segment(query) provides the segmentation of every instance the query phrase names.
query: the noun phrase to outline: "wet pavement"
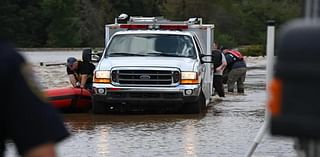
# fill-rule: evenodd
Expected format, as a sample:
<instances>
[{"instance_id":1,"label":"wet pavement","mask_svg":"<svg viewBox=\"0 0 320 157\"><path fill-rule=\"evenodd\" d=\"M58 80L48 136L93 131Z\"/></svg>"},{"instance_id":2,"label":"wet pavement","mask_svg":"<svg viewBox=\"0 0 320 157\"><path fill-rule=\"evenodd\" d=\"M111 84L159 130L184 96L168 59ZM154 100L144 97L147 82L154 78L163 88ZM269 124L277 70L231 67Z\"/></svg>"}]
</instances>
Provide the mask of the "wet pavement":
<instances>
[{"instance_id":1,"label":"wet pavement","mask_svg":"<svg viewBox=\"0 0 320 157\"><path fill-rule=\"evenodd\" d=\"M126 156L135 157L151 156L182 157L243 157L249 149L260 128L264 122L266 94L265 87L265 58L259 57L257 58L248 58L248 64L251 68L247 73L247 77L245 83L246 90L245 95L229 94L222 100L215 99L202 114L190 115L162 114L136 114L130 115L126 114L114 115L94 115L90 113L61 114L63 117L67 126L72 134L72 136L58 145L58 152L61 157L105 157L103 156L120 157ZM69 86L64 66L56 66L44 67L39 65L39 62L48 62L54 60L57 62L64 62L68 56L80 57L81 52L61 53L55 56L52 52L31 52L29 53L24 53L33 65L42 87L47 88ZM293 143L292 139L281 137L274 137L266 134L256 150L253 156L296 157L293 147ZM13 156L13 147L6 153ZM52 54L51 58L45 57Z\"/></svg>"}]
</instances>

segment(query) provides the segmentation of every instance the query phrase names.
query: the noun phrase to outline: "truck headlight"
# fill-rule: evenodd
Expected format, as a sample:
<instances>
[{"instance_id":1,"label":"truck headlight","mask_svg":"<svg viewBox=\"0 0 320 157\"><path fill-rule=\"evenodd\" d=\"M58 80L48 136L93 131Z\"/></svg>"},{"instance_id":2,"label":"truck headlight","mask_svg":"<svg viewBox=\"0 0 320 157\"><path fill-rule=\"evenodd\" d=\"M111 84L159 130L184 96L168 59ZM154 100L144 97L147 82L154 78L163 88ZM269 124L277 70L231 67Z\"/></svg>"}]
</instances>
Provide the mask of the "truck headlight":
<instances>
[{"instance_id":1,"label":"truck headlight","mask_svg":"<svg viewBox=\"0 0 320 157\"><path fill-rule=\"evenodd\" d=\"M110 75L110 71L95 71L93 79L94 84L95 83L109 83L111 82Z\"/></svg>"},{"instance_id":2,"label":"truck headlight","mask_svg":"<svg viewBox=\"0 0 320 157\"><path fill-rule=\"evenodd\" d=\"M181 72L181 84L199 84L200 82L200 77L199 77L197 72Z\"/></svg>"}]
</instances>

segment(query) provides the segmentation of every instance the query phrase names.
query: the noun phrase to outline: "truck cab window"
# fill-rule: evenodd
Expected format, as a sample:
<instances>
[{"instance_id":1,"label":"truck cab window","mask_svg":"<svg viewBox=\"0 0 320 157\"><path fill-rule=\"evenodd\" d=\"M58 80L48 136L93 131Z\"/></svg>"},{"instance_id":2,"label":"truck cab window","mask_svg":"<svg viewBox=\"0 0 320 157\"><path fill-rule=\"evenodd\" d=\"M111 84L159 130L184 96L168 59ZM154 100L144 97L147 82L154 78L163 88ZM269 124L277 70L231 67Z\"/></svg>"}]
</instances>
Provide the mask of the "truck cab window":
<instances>
[{"instance_id":1,"label":"truck cab window","mask_svg":"<svg viewBox=\"0 0 320 157\"><path fill-rule=\"evenodd\" d=\"M164 35L160 34L156 35L152 34L128 34L124 35L118 35L113 38L106 51L106 55L109 56L154 56L183 57L196 58L196 54L195 47L192 41L191 37L184 35Z\"/></svg>"}]
</instances>

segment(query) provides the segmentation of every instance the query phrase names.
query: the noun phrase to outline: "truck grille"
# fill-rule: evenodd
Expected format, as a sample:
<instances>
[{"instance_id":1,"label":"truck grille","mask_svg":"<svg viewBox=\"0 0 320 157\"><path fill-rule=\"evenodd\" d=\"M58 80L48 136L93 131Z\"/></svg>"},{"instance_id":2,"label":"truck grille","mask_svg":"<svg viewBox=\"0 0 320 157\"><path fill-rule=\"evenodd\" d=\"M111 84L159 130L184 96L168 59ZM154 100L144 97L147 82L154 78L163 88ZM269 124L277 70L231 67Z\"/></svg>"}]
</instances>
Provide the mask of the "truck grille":
<instances>
[{"instance_id":1,"label":"truck grille","mask_svg":"<svg viewBox=\"0 0 320 157\"><path fill-rule=\"evenodd\" d=\"M136 86L147 85L162 86L175 85L179 82L180 78L180 73L179 71L161 70L113 70L111 73L112 82L119 85L131 85Z\"/></svg>"}]
</instances>

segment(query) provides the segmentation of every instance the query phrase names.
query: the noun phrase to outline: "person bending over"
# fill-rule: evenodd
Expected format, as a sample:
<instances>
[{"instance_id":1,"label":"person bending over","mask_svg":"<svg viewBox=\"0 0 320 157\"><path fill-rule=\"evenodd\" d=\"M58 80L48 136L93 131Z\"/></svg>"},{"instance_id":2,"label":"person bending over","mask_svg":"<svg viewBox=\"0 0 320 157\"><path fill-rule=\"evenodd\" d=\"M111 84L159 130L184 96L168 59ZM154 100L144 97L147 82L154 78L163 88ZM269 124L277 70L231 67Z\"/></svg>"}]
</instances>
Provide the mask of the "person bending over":
<instances>
[{"instance_id":1,"label":"person bending over","mask_svg":"<svg viewBox=\"0 0 320 157\"><path fill-rule=\"evenodd\" d=\"M246 77L247 67L246 63L242 54L238 51L230 49L226 49L222 51L225 55L228 67L225 69L227 72L227 84L228 92L233 93L234 91L235 82L237 85L237 92L241 94L245 93L244 92L244 82Z\"/></svg>"},{"instance_id":2,"label":"person bending over","mask_svg":"<svg viewBox=\"0 0 320 157\"><path fill-rule=\"evenodd\" d=\"M74 88L81 88L92 89L93 74L95 67L95 65L89 62L81 61L73 57L69 57L66 64L67 66L67 73L69 77L70 82Z\"/></svg>"}]
</instances>

